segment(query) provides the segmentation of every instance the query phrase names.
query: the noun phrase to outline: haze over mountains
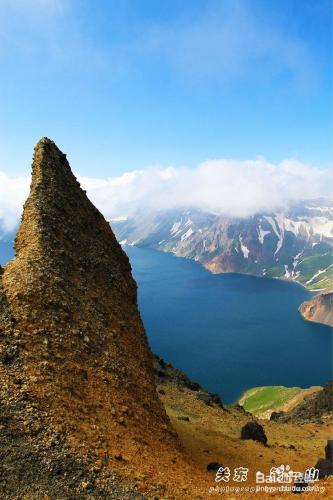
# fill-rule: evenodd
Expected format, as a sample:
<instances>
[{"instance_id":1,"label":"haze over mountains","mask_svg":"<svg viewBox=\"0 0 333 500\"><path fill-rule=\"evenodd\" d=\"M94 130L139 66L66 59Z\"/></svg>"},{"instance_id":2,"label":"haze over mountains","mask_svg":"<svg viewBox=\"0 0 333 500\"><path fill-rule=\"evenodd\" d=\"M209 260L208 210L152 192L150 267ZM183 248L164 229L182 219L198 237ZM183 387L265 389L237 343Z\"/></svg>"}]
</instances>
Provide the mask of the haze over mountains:
<instances>
[{"instance_id":1,"label":"haze over mountains","mask_svg":"<svg viewBox=\"0 0 333 500\"><path fill-rule=\"evenodd\" d=\"M89 197L108 219L112 220L120 240L165 251L170 251L177 255L196 259L213 272L239 272L265 276L296 279L311 289L331 288L330 266L332 262L333 220L333 205L329 170L312 167L292 158L274 165L260 156L254 160L243 161L231 160L208 160L193 168L183 167L150 167L125 173L118 177L104 179L83 177L79 178ZM28 190L29 178L11 178L0 172L0 241L8 245L16 229L23 201Z\"/></svg>"},{"instance_id":2,"label":"haze over mountains","mask_svg":"<svg viewBox=\"0 0 333 500\"><path fill-rule=\"evenodd\" d=\"M108 177L91 177L78 175L79 180L93 203L109 218L125 215L134 215L140 210L151 212L192 208L206 212L233 217L247 217L258 213L285 212L301 201L315 199L322 197L332 198L330 170L311 166L296 159L286 159L278 163L273 163L262 157L247 160L221 159L208 160L190 168L186 166L148 166L144 168L128 171L118 176L114 176L114 167L105 165ZM8 175L0 170L0 220L8 231L17 224L25 198L28 194L30 181L28 176L17 177Z\"/></svg>"},{"instance_id":3,"label":"haze over mountains","mask_svg":"<svg viewBox=\"0 0 333 500\"><path fill-rule=\"evenodd\" d=\"M164 171L152 170L132 173L110 181L83 179L90 188L91 197L97 199L100 206L104 206L106 213L121 213L119 217L110 216L116 235L121 242L171 253L198 261L212 273L235 272L298 281L312 291L327 292L333 289L333 202L328 198L307 199L303 201L291 201L304 188L304 195L309 195L309 181L313 180L315 193L325 178L324 172L298 167L298 173L306 174L302 182L299 175L296 184L289 192L279 196L273 191L271 203L266 196L259 200L250 198L255 195L253 182L249 184L249 192L245 196L242 188L238 196L231 203L229 190L224 201L222 195L227 193L220 184L217 189L212 187L212 204L219 207L219 213L196 207L200 200L207 207L208 199L204 191L215 177L230 175L229 165L210 166L205 164L198 173L176 174L172 169ZM18 207L14 201L11 211L4 206L0 220L0 246L2 263L6 262L12 255L12 242L15 232L13 228ZM185 192L182 202L192 199L197 203L194 207L165 208L167 193L171 195L170 206L181 201L177 191L187 176L194 189L201 175L203 183L203 194ZM318 301L313 303L311 309L301 308L307 318L322 318L325 324L332 315L330 298L326 297L325 302L329 308L329 313L324 313L323 306L317 311ZM287 167L276 167L274 181L291 173L295 176L294 165ZM286 205L277 209L252 213L255 207L261 205ZM261 184L265 183L261 164L259 168ZM248 166L241 165L246 179L249 172ZM172 186L176 189L176 199L170 190ZM152 197L143 198L144 192ZM231 192L235 191L236 185L232 185ZM160 203L156 200L160 195ZM156 187L157 193L152 192Z\"/></svg>"},{"instance_id":4,"label":"haze over mountains","mask_svg":"<svg viewBox=\"0 0 333 500\"><path fill-rule=\"evenodd\" d=\"M149 248L196 260L213 273L235 272L244 274L297 281L312 291L329 292L333 289L333 203L325 198L296 203L286 211L264 212L242 218L214 214L195 209L159 211L152 212L142 211L131 217L121 217L113 220L113 226L119 240L123 243ZM333 326L333 313L332 294L325 294L321 299L308 302L300 311L306 319L319 322Z\"/></svg>"},{"instance_id":5,"label":"haze over mountains","mask_svg":"<svg viewBox=\"0 0 333 500\"><path fill-rule=\"evenodd\" d=\"M230 162L210 165L208 161L195 171L177 172L173 169L135 171L110 180L82 179L89 195L112 221L120 241L170 252L180 256L192 258L199 261L212 272L238 272L271 277L282 277L299 281L311 290L330 289L332 284L333 203L330 198L309 199L310 194L329 191L329 177L326 172L293 164L274 167L260 163L234 165L232 174ZM10 243L16 230L23 196L28 184L24 179L8 179L2 186L0 205L0 242L3 258L10 256ZM265 168L278 185L273 188L267 180ZM293 180L293 186L283 191L283 184ZM246 179L247 192L243 190L242 175ZM229 180L231 184L226 187L220 181ZM209 203L215 210L206 209ZM305 200L299 201L302 193ZM257 210L261 205L266 210ZM255 185L259 178L259 186ZM188 184L185 190L186 179Z\"/></svg>"},{"instance_id":6,"label":"haze over mountains","mask_svg":"<svg viewBox=\"0 0 333 500\"><path fill-rule=\"evenodd\" d=\"M144 212L132 217L114 220L113 225L119 240L125 243L174 253L174 255L195 259L212 272L216 273L227 272L238 272L260 276L284 278L299 281L311 290L331 289L332 285L333 269L333 203L326 200L314 200L298 204L286 212L262 213L245 218L223 216L192 209L150 213Z\"/></svg>"}]
</instances>

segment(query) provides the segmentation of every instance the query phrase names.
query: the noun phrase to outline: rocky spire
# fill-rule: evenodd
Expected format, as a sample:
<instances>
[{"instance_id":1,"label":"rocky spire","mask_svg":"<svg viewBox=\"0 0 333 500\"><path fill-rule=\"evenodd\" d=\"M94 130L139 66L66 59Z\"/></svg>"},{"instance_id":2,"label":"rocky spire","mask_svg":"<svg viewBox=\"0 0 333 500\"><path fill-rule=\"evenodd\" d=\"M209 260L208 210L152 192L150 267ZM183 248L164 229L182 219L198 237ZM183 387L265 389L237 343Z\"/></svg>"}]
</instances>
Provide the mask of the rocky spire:
<instances>
[{"instance_id":1,"label":"rocky spire","mask_svg":"<svg viewBox=\"0 0 333 500\"><path fill-rule=\"evenodd\" d=\"M47 425L52 425L71 446L106 456L124 455L134 463L146 456L147 463L161 459L162 449L171 448L174 454L178 448L177 441L156 391L154 380L152 357L138 309L136 284L132 278L129 260L118 243L108 223L90 201L73 174L65 156L50 139L44 138L38 142L34 154L30 194L25 204L21 224L15 241L16 257L3 269L1 291L4 313L0 313L9 343L3 348L9 352L11 370L16 371L6 381L19 377L37 413L48 415ZM8 370L4 366L3 377L8 376Z\"/></svg>"}]
</instances>

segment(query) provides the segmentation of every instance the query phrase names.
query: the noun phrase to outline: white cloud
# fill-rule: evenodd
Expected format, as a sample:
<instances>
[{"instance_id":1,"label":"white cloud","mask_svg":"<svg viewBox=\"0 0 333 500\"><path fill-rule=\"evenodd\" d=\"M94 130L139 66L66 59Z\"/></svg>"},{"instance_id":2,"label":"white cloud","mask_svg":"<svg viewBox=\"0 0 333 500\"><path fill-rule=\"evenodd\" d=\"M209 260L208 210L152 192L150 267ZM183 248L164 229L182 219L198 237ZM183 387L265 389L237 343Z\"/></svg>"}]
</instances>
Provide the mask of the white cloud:
<instances>
[{"instance_id":1,"label":"white cloud","mask_svg":"<svg viewBox=\"0 0 333 500\"><path fill-rule=\"evenodd\" d=\"M331 180L331 171L311 167L294 159L287 159L278 164L273 164L260 157L254 160L242 161L228 159L220 160L207 160L195 168L181 167L170 167L164 168L155 166L129 172L117 177L106 179L77 176L93 202L107 218L130 215L140 210L161 210L180 207L195 207L209 211L240 217L252 215L257 212L284 209L301 200L323 197L332 197ZM0 219L7 230L14 228L18 220L24 200L28 193L30 178L11 178L0 171Z\"/></svg>"},{"instance_id":2,"label":"white cloud","mask_svg":"<svg viewBox=\"0 0 333 500\"><path fill-rule=\"evenodd\" d=\"M88 191L90 197L107 217L129 214L141 209L165 210L164 209L186 206L196 207L210 211L238 216L247 216L257 212L286 208L297 201L331 195L329 171L311 167L292 159L274 165L259 157L255 160L248 161L226 160L208 160L194 169L185 167L179 168L170 167L166 168L150 167L124 174L120 177L104 180L85 178L79 179Z\"/></svg>"},{"instance_id":3,"label":"white cloud","mask_svg":"<svg viewBox=\"0 0 333 500\"><path fill-rule=\"evenodd\" d=\"M29 189L30 179L26 177L9 178L5 173L0 171L0 226L6 231L10 231L15 228L19 219L22 209L23 204L27 195Z\"/></svg>"}]
</instances>

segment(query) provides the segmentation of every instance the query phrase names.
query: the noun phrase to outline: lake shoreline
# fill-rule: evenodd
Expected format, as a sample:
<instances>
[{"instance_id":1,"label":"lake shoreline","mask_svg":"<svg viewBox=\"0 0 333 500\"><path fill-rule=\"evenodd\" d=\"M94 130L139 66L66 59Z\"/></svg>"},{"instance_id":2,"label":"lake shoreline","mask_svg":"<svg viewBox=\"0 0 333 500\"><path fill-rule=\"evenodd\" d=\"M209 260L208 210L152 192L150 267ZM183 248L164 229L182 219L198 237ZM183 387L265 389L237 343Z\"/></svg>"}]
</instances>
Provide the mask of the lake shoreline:
<instances>
[{"instance_id":1,"label":"lake shoreline","mask_svg":"<svg viewBox=\"0 0 333 500\"><path fill-rule=\"evenodd\" d=\"M196 262L204 269L208 272L213 275L233 275L252 276L258 278L265 279L269 279L287 282L290 283L294 283L299 285L306 290L311 294L311 300L322 293L327 293L331 291L324 288L322 289L312 290L308 288L305 284L295 279L290 279L283 277L270 277L263 275L258 275L249 273L229 272L213 272L200 261L193 258L177 255L173 253L149 248L145 247L140 247L139 245L129 244L121 242L121 245L125 247L125 246L141 248L145 248L152 251L166 254L174 256L174 257ZM297 308L298 312L302 317L306 321L312 321L303 314L301 309L305 302L301 302ZM327 326L331 326L323 322L317 320L317 323Z\"/></svg>"},{"instance_id":2,"label":"lake shoreline","mask_svg":"<svg viewBox=\"0 0 333 500\"><path fill-rule=\"evenodd\" d=\"M191 258L179 258L171 253L128 245L123 249L129 254L134 276L138 284L140 310L153 351L157 353L164 359L185 372L188 376L213 392L217 392L226 404L233 404L246 389L261 386L281 386L306 388L325 384L330 377L328 353L331 347L332 338L329 326L306 322L297 311L299 305L314 295L303 286L286 280L235 273L213 274Z\"/></svg>"}]
</instances>

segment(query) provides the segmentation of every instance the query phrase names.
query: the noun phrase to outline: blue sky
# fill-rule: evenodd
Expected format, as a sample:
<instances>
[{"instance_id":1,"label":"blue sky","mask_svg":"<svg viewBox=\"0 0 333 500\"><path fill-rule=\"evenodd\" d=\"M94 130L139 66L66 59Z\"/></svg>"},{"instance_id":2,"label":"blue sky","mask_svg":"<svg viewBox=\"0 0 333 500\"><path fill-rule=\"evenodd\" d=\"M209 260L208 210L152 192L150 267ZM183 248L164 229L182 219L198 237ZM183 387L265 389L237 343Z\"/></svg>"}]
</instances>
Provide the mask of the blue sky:
<instances>
[{"instance_id":1,"label":"blue sky","mask_svg":"<svg viewBox=\"0 0 333 500\"><path fill-rule=\"evenodd\" d=\"M43 135L49 136L66 152L74 169L84 176L107 177L151 165L194 166L208 159L232 158L236 160L253 159L259 155L274 163L293 157L317 167L326 167L332 163L331 57L331 0L323 0L88 0L0 0L0 60L1 70L0 93L0 170L11 175L26 175L29 171L33 145Z\"/></svg>"}]
</instances>

